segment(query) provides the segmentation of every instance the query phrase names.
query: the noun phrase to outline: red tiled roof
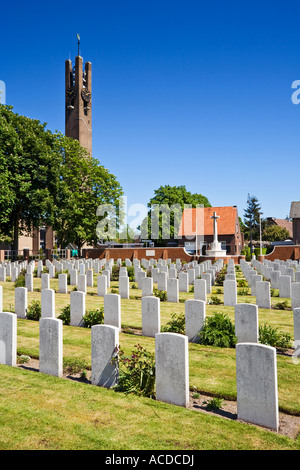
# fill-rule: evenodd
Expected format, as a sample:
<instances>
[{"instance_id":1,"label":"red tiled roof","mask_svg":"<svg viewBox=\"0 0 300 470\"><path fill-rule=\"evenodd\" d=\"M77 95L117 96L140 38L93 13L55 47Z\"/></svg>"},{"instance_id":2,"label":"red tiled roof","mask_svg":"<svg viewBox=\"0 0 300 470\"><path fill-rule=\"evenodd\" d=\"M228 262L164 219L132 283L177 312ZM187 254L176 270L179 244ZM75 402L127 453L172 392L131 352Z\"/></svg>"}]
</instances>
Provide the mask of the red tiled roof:
<instances>
[{"instance_id":1,"label":"red tiled roof","mask_svg":"<svg viewBox=\"0 0 300 470\"><path fill-rule=\"evenodd\" d=\"M205 208L184 209L178 235L181 236L187 236L196 234L196 213L197 215L197 235L213 235L214 233L212 216L215 211L220 218L217 219L217 230L219 235L227 235L236 234L236 229L235 227L237 219L237 208L232 206L226 206L224 207L203 207Z\"/></svg>"},{"instance_id":2,"label":"red tiled roof","mask_svg":"<svg viewBox=\"0 0 300 470\"><path fill-rule=\"evenodd\" d=\"M293 226L292 221L289 221L285 219L275 219L277 218L273 219L276 224L281 227L287 229L291 237L293 237Z\"/></svg>"}]
</instances>

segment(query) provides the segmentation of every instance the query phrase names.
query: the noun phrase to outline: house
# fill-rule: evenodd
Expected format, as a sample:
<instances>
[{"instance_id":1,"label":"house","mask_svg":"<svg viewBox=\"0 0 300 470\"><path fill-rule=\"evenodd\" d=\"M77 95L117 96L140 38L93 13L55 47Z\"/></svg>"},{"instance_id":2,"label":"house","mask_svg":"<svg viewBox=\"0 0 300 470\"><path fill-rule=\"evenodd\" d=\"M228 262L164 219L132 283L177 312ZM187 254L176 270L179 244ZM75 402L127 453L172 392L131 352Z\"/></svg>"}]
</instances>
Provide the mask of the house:
<instances>
[{"instance_id":1,"label":"house","mask_svg":"<svg viewBox=\"0 0 300 470\"><path fill-rule=\"evenodd\" d=\"M226 206L224 207L216 207L188 208L183 210L182 218L178 233L178 246L185 247L186 251L190 253L195 253L201 255L205 255L207 250L214 239L214 226L212 217L215 211L218 217L217 224L218 240L221 244L222 249L226 250L226 255L240 255L244 245L244 238L240 228L237 206Z\"/></svg>"},{"instance_id":2,"label":"house","mask_svg":"<svg viewBox=\"0 0 300 470\"><path fill-rule=\"evenodd\" d=\"M293 239L293 222L289 220L285 219L279 219L272 217L268 217L266 220L266 224L267 226L271 225L275 225L286 229L289 233L290 238Z\"/></svg>"},{"instance_id":3,"label":"house","mask_svg":"<svg viewBox=\"0 0 300 470\"><path fill-rule=\"evenodd\" d=\"M293 242L296 246L300 244L300 201L294 201L291 203L290 212L290 218L292 219L293 233Z\"/></svg>"}]
</instances>

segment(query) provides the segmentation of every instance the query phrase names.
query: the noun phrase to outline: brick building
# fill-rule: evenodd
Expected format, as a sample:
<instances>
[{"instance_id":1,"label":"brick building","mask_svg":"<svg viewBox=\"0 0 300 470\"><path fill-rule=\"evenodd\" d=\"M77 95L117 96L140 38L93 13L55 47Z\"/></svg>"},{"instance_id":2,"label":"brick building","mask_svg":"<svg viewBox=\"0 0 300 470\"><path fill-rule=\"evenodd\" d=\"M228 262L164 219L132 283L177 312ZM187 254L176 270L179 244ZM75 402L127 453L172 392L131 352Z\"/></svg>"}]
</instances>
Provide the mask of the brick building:
<instances>
[{"instance_id":1,"label":"brick building","mask_svg":"<svg viewBox=\"0 0 300 470\"><path fill-rule=\"evenodd\" d=\"M290 218L292 219L293 233L293 241L295 245L300 245L300 201L295 201L291 203L290 214Z\"/></svg>"},{"instance_id":2,"label":"brick building","mask_svg":"<svg viewBox=\"0 0 300 470\"><path fill-rule=\"evenodd\" d=\"M221 244L222 249L226 250L227 255L239 255L244 246L244 238L240 228L237 206L227 206L225 207L209 207L189 209L184 209L178 235L178 246L185 247L186 251L193 253L197 250L197 254L201 255L205 255L207 250L214 237L213 219L211 217L215 211L219 217L217 224L218 236L218 240Z\"/></svg>"}]
</instances>

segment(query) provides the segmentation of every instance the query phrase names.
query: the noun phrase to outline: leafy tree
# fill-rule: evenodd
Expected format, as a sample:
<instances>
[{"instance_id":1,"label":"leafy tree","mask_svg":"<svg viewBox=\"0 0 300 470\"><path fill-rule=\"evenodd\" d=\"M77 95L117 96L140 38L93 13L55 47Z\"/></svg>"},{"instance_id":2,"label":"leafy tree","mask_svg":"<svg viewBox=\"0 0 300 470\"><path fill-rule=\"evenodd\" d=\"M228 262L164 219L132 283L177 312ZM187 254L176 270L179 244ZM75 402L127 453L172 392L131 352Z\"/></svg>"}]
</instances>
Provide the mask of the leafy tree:
<instances>
[{"instance_id":1,"label":"leafy tree","mask_svg":"<svg viewBox=\"0 0 300 470\"><path fill-rule=\"evenodd\" d=\"M57 174L56 168L59 162L59 156L56 151L56 136L49 131L45 129L46 124L42 124L38 121L14 113L11 106L0 105L0 182L1 186L0 203L0 226L1 238L6 237L12 241L13 250L18 250L18 239L20 233L29 233L33 228L38 228L42 221L47 219L51 210L55 190Z\"/></svg>"},{"instance_id":2,"label":"leafy tree","mask_svg":"<svg viewBox=\"0 0 300 470\"><path fill-rule=\"evenodd\" d=\"M262 238L263 240L271 242L276 241L280 241L285 240L290 238L290 236L289 232L286 228L278 226L279 225L268 225L264 230L262 234Z\"/></svg>"},{"instance_id":3,"label":"leafy tree","mask_svg":"<svg viewBox=\"0 0 300 470\"><path fill-rule=\"evenodd\" d=\"M164 246L171 239L176 238L182 215L183 210L186 206L195 208L198 205L202 205L207 208L211 206L207 197L197 193L193 194L187 190L184 185L176 186L165 185L160 187L154 191L154 197L150 199L148 206L150 209L147 216L142 223L141 228L142 232L147 238L155 240L156 245ZM153 229L156 217L157 230ZM162 210L158 214L158 207Z\"/></svg>"},{"instance_id":4,"label":"leafy tree","mask_svg":"<svg viewBox=\"0 0 300 470\"><path fill-rule=\"evenodd\" d=\"M258 239L259 237L260 216L261 212L261 207L256 196L251 196L248 193L247 203L247 207L244 211L244 226L245 224L244 232L247 237L249 237L251 243L253 239Z\"/></svg>"},{"instance_id":5,"label":"leafy tree","mask_svg":"<svg viewBox=\"0 0 300 470\"><path fill-rule=\"evenodd\" d=\"M71 243L75 243L80 251L85 242L93 245L97 243L97 238L96 229L99 218L97 215L97 208L102 204L112 204L118 213L118 201L123 191L115 177L95 159L91 157L85 149L81 147L78 141L59 134L58 139L58 143L61 149L61 161L58 169L59 173L55 202L53 206L51 221L51 225L57 234L60 246L64 247Z\"/></svg>"},{"instance_id":6,"label":"leafy tree","mask_svg":"<svg viewBox=\"0 0 300 470\"><path fill-rule=\"evenodd\" d=\"M96 228L99 218L96 213L98 206L104 203L111 204L118 208L119 200L122 190L115 177L95 159L90 156L86 150L82 148L77 140L68 138L59 133L52 133L45 128L46 124L17 114L12 111L12 107L0 105L0 182L1 186L0 199L0 239L12 240L13 250L18 250L18 238L21 233L29 233L42 224L52 226L58 237L61 246L65 247L69 243L75 243L80 249L85 241L92 244L97 242Z\"/></svg>"}]
</instances>

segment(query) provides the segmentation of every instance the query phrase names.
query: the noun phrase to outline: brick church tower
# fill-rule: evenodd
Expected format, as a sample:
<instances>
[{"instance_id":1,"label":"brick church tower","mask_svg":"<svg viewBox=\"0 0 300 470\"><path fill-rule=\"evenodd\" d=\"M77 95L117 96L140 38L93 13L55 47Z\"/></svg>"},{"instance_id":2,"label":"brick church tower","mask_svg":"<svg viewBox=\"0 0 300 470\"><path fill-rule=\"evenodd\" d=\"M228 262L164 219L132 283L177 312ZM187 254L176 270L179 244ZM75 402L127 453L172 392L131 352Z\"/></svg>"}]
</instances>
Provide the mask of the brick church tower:
<instances>
[{"instance_id":1,"label":"brick church tower","mask_svg":"<svg viewBox=\"0 0 300 470\"><path fill-rule=\"evenodd\" d=\"M72 60L66 60L65 65L65 135L79 141L81 146L87 149L90 155L92 155L92 98L91 94L92 90L92 66L91 62L86 62L83 69L83 60L79 53L75 60L75 65L73 69Z\"/></svg>"}]
</instances>

